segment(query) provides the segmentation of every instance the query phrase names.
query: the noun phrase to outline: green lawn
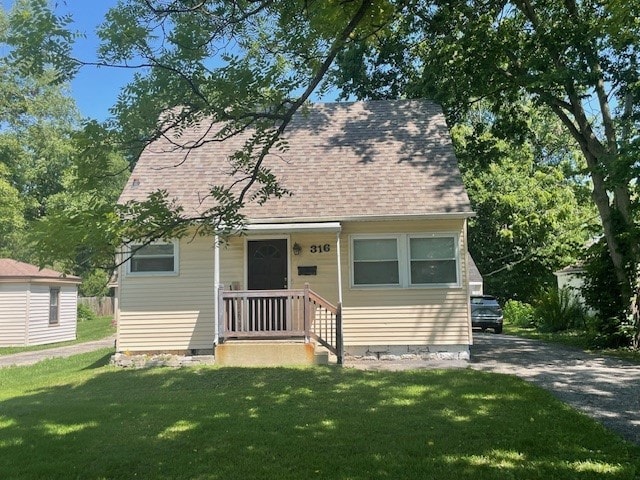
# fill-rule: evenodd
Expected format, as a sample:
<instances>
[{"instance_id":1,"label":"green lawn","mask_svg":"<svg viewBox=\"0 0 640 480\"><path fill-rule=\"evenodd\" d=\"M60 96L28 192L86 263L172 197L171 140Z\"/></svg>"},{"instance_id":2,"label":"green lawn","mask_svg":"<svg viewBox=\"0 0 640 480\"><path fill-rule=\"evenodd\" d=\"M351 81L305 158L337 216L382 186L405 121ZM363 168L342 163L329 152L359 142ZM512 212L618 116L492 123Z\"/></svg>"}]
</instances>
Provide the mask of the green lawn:
<instances>
[{"instance_id":1,"label":"green lawn","mask_svg":"<svg viewBox=\"0 0 640 480\"><path fill-rule=\"evenodd\" d=\"M41 345L25 347L0 347L0 355L5 355L29 351L33 351L71 345L84 342L101 339L114 334L116 330L111 324L112 320L112 316L104 316L90 320L78 321L77 328L77 336L76 340L72 341L61 342L53 344Z\"/></svg>"},{"instance_id":2,"label":"green lawn","mask_svg":"<svg viewBox=\"0 0 640 480\"><path fill-rule=\"evenodd\" d=\"M110 349L69 358L50 360L31 367L16 367L0 370L0 466L1 478L23 479L134 479L358 479L633 479L640 470L640 448L626 443L590 419L554 399L550 394L514 377L467 370L386 372L367 372L333 367L252 369L202 367L191 369L122 370L107 365Z\"/></svg>"}]
</instances>

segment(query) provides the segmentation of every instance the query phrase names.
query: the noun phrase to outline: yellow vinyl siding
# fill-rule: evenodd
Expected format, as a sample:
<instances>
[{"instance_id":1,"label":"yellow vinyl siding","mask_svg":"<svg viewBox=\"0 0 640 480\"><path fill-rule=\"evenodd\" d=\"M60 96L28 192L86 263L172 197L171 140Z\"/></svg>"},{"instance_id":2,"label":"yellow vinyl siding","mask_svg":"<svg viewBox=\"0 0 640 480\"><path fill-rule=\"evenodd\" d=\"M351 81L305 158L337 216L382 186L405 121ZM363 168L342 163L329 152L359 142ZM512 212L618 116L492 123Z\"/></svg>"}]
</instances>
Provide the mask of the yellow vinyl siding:
<instances>
[{"instance_id":1,"label":"yellow vinyl siding","mask_svg":"<svg viewBox=\"0 0 640 480\"><path fill-rule=\"evenodd\" d=\"M292 233L290 245L297 243L302 247L300 255L291 255L291 279L290 284L292 289L302 289L307 282L311 289L324 298L334 304L338 303L337 270L337 252L336 247L337 239L335 233L326 233L306 234ZM317 275L298 275L298 266L317 266ZM323 251L324 245L328 246L329 252ZM315 246L315 254L310 250Z\"/></svg>"},{"instance_id":2,"label":"yellow vinyl siding","mask_svg":"<svg viewBox=\"0 0 640 480\"><path fill-rule=\"evenodd\" d=\"M229 238L227 242L221 245L220 250L220 281L225 289L229 289L233 286L237 289L245 289L244 270L245 257L244 248L245 237L235 237Z\"/></svg>"},{"instance_id":3,"label":"yellow vinyl siding","mask_svg":"<svg viewBox=\"0 0 640 480\"><path fill-rule=\"evenodd\" d=\"M209 237L196 237L185 237L179 241L179 275L123 275L120 297L120 308L117 345L119 351L141 351L207 349L213 348L214 328L214 259L213 240Z\"/></svg>"},{"instance_id":4,"label":"yellow vinyl siding","mask_svg":"<svg viewBox=\"0 0 640 480\"><path fill-rule=\"evenodd\" d=\"M291 289L302 289L305 283L309 283L311 289L331 302L336 303L338 299L336 233L319 233L307 234L294 232L289 235L283 235L282 238L289 237L289 251L294 243L298 243L302 248L300 255L294 255L291 251L287 252L289 260L289 275L288 282ZM220 282L227 290L232 286L236 286L240 289L246 289L245 269L246 263L245 240L259 239L263 237L250 235L230 238L227 243L221 246L220 255ZM298 275L298 266L317 266L317 275ZM313 245L329 245L329 252L310 253Z\"/></svg>"},{"instance_id":5,"label":"yellow vinyl siding","mask_svg":"<svg viewBox=\"0 0 640 480\"><path fill-rule=\"evenodd\" d=\"M471 343L466 266L466 241L464 220L403 221L381 222L344 222L342 232L343 331L345 347L375 345L467 345ZM419 234L423 233L448 233L457 234L459 239L460 286L444 288L428 287L351 287L350 235L363 234Z\"/></svg>"},{"instance_id":6,"label":"yellow vinyl siding","mask_svg":"<svg viewBox=\"0 0 640 480\"><path fill-rule=\"evenodd\" d=\"M343 222L340 235L343 306L344 346L391 345L467 345L471 343L466 266L465 220L380 221L378 222ZM119 351L146 351L212 349L215 329L214 294L214 258L213 239L209 237L188 237L179 242L179 275L122 275L118 340ZM358 234L425 234L451 233L458 236L460 287L351 287L351 273L350 236ZM332 303L338 303L338 253L335 233L315 233L291 232L276 237L289 239L289 288L298 289L308 283L311 289ZM220 283L226 288L246 289L246 258L245 247L247 239L260 239L260 235L230 237L220 248ZM317 275L298 275L298 266L317 267ZM291 250L295 242L301 246L301 255L294 255ZM310 249L313 245L320 247L314 254ZM329 245L325 252L322 245Z\"/></svg>"},{"instance_id":7,"label":"yellow vinyl siding","mask_svg":"<svg viewBox=\"0 0 640 480\"><path fill-rule=\"evenodd\" d=\"M0 284L0 346L22 346L27 344L26 334L28 293L28 284Z\"/></svg>"}]
</instances>

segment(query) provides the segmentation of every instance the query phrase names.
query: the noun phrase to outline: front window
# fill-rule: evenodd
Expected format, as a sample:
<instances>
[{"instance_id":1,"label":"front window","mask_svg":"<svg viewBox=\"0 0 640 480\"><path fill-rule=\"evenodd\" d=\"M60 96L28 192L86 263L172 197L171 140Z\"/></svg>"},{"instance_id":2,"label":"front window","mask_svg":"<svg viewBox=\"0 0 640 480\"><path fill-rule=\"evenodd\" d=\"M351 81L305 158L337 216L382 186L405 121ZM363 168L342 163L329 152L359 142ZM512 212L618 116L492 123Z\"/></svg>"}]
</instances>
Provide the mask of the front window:
<instances>
[{"instance_id":1,"label":"front window","mask_svg":"<svg viewBox=\"0 0 640 480\"><path fill-rule=\"evenodd\" d=\"M131 256L128 268L128 273L147 273L151 274L162 273L177 273L177 245L174 243L158 243L160 242L147 245L131 244Z\"/></svg>"},{"instance_id":2,"label":"front window","mask_svg":"<svg viewBox=\"0 0 640 480\"><path fill-rule=\"evenodd\" d=\"M410 282L412 285L429 284L458 284L456 246L454 237L443 237L415 238L409 239L410 251Z\"/></svg>"},{"instance_id":3,"label":"front window","mask_svg":"<svg viewBox=\"0 0 640 480\"><path fill-rule=\"evenodd\" d=\"M358 235L351 236L351 283L353 287L395 286L400 287L455 287L460 285L459 235L455 233L432 234Z\"/></svg>"},{"instance_id":4,"label":"front window","mask_svg":"<svg viewBox=\"0 0 640 480\"><path fill-rule=\"evenodd\" d=\"M353 277L354 285L396 285L400 284L399 277L398 244L396 238L378 238L374 239L353 239Z\"/></svg>"},{"instance_id":5,"label":"front window","mask_svg":"<svg viewBox=\"0 0 640 480\"><path fill-rule=\"evenodd\" d=\"M50 288L49 316L49 324L53 325L59 323L59 304L60 288Z\"/></svg>"}]
</instances>

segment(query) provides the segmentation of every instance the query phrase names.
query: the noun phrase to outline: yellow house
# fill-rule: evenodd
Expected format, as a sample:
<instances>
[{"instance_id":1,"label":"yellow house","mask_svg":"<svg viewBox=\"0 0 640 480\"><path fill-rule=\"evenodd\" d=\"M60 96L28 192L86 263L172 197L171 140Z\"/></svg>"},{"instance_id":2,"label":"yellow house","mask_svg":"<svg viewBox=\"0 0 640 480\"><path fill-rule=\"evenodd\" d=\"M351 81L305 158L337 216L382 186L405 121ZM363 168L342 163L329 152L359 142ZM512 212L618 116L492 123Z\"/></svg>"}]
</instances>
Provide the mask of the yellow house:
<instances>
[{"instance_id":1,"label":"yellow house","mask_svg":"<svg viewBox=\"0 0 640 480\"><path fill-rule=\"evenodd\" d=\"M229 356L228 347L241 344L258 358L258 343L292 340L307 346L322 344L341 358L345 356L468 359L472 337L470 319L466 224L473 214L462 181L442 110L432 102L415 100L315 104L295 116L286 131L287 151L267 156L267 164L290 195L264 203L248 202L242 211L249 220L245 231L222 241L211 237L189 236L170 242L128 246L123 254L132 257L120 268L119 282L117 351L122 352L167 352L214 353L221 361ZM229 156L242 147L243 139L237 136L224 141L202 142L207 136L206 125L155 141L143 152L119 201L144 200L148 195L162 188L194 218L208 205L211 186L231 184ZM284 354L280 363L298 363ZM201 142L200 148L183 148Z\"/></svg>"}]
</instances>

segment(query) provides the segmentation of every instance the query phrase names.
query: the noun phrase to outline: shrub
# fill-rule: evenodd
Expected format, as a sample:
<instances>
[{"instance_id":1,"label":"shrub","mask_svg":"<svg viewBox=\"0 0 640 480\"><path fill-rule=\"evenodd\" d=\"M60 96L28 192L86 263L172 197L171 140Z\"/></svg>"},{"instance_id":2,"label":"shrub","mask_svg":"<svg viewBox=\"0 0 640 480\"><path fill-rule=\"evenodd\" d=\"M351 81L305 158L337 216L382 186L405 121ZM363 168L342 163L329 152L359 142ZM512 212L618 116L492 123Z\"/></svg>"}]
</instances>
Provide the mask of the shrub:
<instances>
[{"instance_id":1,"label":"shrub","mask_svg":"<svg viewBox=\"0 0 640 480\"><path fill-rule=\"evenodd\" d=\"M109 281L109 275L105 270L96 269L83 276L83 281L79 289L80 295L87 297L98 297L107 296L109 293L109 289L107 285Z\"/></svg>"},{"instance_id":2,"label":"shrub","mask_svg":"<svg viewBox=\"0 0 640 480\"><path fill-rule=\"evenodd\" d=\"M632 324L628 321L623 321L616 317L612 317L604 319L598 316L591 318L588 322L588 343L590 347L598 349L603 348L618 348L630 346L633 336L634 330Z\"/></svg>"},{"instance_id":3,"label":"shrub","mask_svg":"<svg viewBox=\"0 0 640 480\"><path fill-rule=\"evenodd\" d=\"M597 312L603 319L621 319L625 317L625 304L620 286L613 273L614 269L605 241L603 239L589 247L584 258L584 264L583 285L581 289L581 293L587 305ZM620 322L617 320L613 323Z\"/></svg>"},{"instance_id":4,"label":"shrub","mask_svg":"<svg viewBox=\"0 0 640 480\"><path fill-rule=\"evenodd\" d=\"M530 304L514 300L508 300L505 304L503 309L504 319L506 322L519 327L531 327L534 323L534 309Z\"/></svg>"},{"instance_id":5,"label":"shrub","mask_svg":"<svg viewBox=\"0 0 640 480\"><path fill-rule=\"evenodd\" d=\"M559 289L553 288L548 288L540 293L536 298L534 304L534 317L537 329L542 332L557 332L566 330L570 328L585 328L585 313L584 308L575 297L568 288Z\"/></svg>"},{"instance_id":6,"label":"shrub","mask_svg":"<svg viewBox=\"0 0 640 480\"><path fill-rule=\"evenodd\" d=\"M632 338L632 328L626 317L625 304L620 286L613 274L613 265L604 239L600 239L589 248L584 259L584 284L581 290L582 295L589 306L597 312L595 317L588 322L589 341L591 348L616 348L630 345Z\"/></svg>"},{"instance_id":7,"label":"shrub","mask_svg":"<svg viewBox=\"0 0 640 480\"><path fill-rule=\"evenodd\" d=\"M84 304L77 304L77 318L79 322L93 320L97 319L97 316L90 307Z\"/></svg>"}]
</instances>

